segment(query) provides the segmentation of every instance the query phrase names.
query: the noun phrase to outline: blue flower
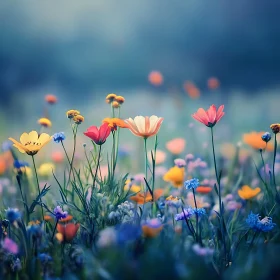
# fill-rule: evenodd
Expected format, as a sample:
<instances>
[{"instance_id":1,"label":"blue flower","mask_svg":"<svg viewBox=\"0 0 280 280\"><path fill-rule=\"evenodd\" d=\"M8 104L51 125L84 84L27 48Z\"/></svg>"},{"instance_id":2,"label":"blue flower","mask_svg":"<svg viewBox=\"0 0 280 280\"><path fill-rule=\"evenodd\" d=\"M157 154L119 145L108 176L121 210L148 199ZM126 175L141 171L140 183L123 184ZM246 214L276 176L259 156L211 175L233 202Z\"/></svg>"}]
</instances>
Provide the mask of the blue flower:
<instances>
[{"instance_id":1,"label":"blue flower","mask_svg":"<svg viewBox=\"0 0 280 280\"><path fill-rule=\"evenodd\" d=\"M10 141L5 141L2 143L2 147L1 147L3 152L4 152L8 151L12 149L13 143Z\"/></svg>"},{"instance_id":2,"label":"blue flower","mask_svg":"<svg viewBox=\"0 0 280 280\"><path fill-rule=\"evenodd\" d=\"M184 187L189 190L194 189L196 189L199 185L199 180L196 178L191 179L186 181L185 180Z\"/></svg>"},{"instance_id":3,"label":"blue flower","mask_svg":"<svg viewBox=\"0 0 280 280\"><path fill-rule=\"evenodd\" d=\"M271 140L271 134L268 132L267 132L263 134L261 138L262 138L263 141L267 143L268 142Z\"/></svg>"},{"instance_id":4,"label":"blue flower","mask_svg":"<svg viewBox=\"0 0 280 280\"><path fill-rule=\"evenodd\" d=\"M66 137L64 133L65 132L58 132L60 133L55 133L53 136L53 138L54 142L59 143L66 139Z\"/></svg>"},{"instance_id":5,"label":"blue flower","mask_svg":"<svg viewBox=\"0 0 280 280\"><path fill-rule=\"evenodd\" d=\"M259 214L254 214L252 211L248 216L246 220L246 222L249 227L250 228L255 231L264 232L268 232L272 230L276 224L272 222L272 218L270 217L266 217L261 220Z\"/></svg>"},{"instance_id":6,"label":"blue flower","mask_svg":"<svg viewBox=\"0 0 280 280\"><path fill-rule=\"evenodd\" d=\"M183 220L190 218L194 213L194 210L193 209L189 207L190 208L186 208L183 210L185 211L178 214L176 214L175 219L176 221Z\"/></svg>"},{"instance_id":7,"label":"blue flower","mask_svg":"<svg viewBox=\"0 0 280 280\"><path fill-rule=\"evenodd\" d=\"M60 206L56 206L54 209L54 214L57 220L63 219L67 217L68 216L68 212L67 211L63 211L61 207Z\"/></svg>"},{"instance_id":8,"label":"blue flower","mask_svg":"<svg viewBox=\"0 0 280 280\"><path fill-rule=\"evenodd\" d=\"M47 263L52 261L53 260L51 256L45 253L42 253L38 255L38 259L40 260L43 265L46 265Z\"/></svg>"},{"instance_id":9,"label":"blue flower","mask_svg":"<svg viewBox=\"0 0 280 280\"><path fill-rule=\"evenodd\" d=\"M12 223L21 218L21 214L17 208L9 208L5 210L6 212L6 219L9 220L10 223Z\"/></svg>"},{"instance_id":10,"label":"blue flower","mask_svg":"<svg viewBox=\"0 0 280 280\"><path fill-rule=\"evenodd\" d=\"M127 223L123 223L125 224L122 224L116 228L117 230L117 241L120 245L122 244L126 244L124 243L129 242L137 240L141 235L141 228L138 226L131 224Z\"/></svg>"},{"instance_id":11,"label":"blue flower","mask_svg":"<svg viewBox=\"0 0 280 280\"><path fill-rule=\"evenodd\" d=\"M15 160L14 163L14 168L20 169L20 168L24 167L29 166L29 163L25 162L26 161Z\"/></svg>"},{"instance_id":12,"label":"blue flower","mask_svg":"<svg viewBox=\"0 0 280 280\"><path fill-rule=\"evenodd\" d=\"M206 214L206 212L204 208L196 208L198 209L194 208L193 207L194 214L196 214L200 217Z\"/></svg>"}]
</instances>

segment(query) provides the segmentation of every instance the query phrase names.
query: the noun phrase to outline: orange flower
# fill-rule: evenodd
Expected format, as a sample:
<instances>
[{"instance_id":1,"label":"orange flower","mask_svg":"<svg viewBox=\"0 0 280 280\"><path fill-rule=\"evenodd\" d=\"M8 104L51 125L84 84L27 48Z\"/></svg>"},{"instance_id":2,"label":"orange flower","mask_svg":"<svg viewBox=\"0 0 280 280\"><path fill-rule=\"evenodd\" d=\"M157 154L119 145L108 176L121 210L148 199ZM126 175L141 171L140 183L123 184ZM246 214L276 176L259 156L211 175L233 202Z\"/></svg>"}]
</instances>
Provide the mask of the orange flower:
<instances>
[{"instance_id":1,"label":"orange flower","mask_svg":"<svg viewBox=\"0 0 280 280\"><path fill-rule=\"evenodd\" d=\"M51 221L53 218L52 217L48 215L44 215L44 220L47 221Z\"/></svg>"},{"instance_id":2,"label":"orange flower","mask_svg":"<svg viewBox=\"0 0 280 280\"><path fill-rule=\"evenodd\" d=\"M163 82L163 78L162 74L158 71L154 71L150 72L150 73L148 77L149 82L153 85L156 86L160 86Z\"/></svg>"},{"instance_id":3,"label":"orange flower","mask_svg":"<svg viewBox=\"0 0 280 280\"><path fill-rule=\"evenodd\" d=\"M164 162L166 158L166 154L165 152L160 150L156 150L155 163L156 164L160 164ZM152 160L151 151L148 155L149 161L152 162ZM153 153L154 155L154 150Z\"/></svg>"},{"instance_id":4,"label":"orange flower","mask_svg":"<svg viewBox=\"0 0 280 280\"><path fill-rule=\"evenodd\" d=\"M167 173L163 176L163 180L167 182L169 182L175 187L181 187L183 186L184 178L184 168L180 168L176 166L175 166L171 168L167 171Z\"/></svg>"},{"instance_id":5,"label":"orange flower","mask_svg":"<svg viewBox=\"0 0 280 280\"><path fill-rule=\"evenodd\" d=\"M196 188L196 192L203 194L207 194L211 192L212 190L212 188L207 186L199 186Z\"/></svg>"},{"instance_id":6,"label":"orange flower","mask_svg":"<svg viewBox=\"0 0 280 280\"><path fill-rule=\"evenodd\" d=\"M41 118L38 120L38 124L39 124L45 127L51 127L52 125L51 121L47 118Z\"/></svg>"},{"instance_id":7,"label":"orange flower","mask_svg":"<svg viewBox=\"0 0 280 280\"><path fill-rule=\"evenodd\" d=\"M116 100L120 105L124 103L125 99L123 96L116 96L115 98L115 102Z\"/></svg>"},{"instance_id":8,"label":"orange flower","mask_svg":"<svg viewBox=\"0 0 280 280\"><path fill-rule=\"evenodd\" d=\"M53 161L57 163L62 163L64 159L64 156L62 152L58 151L54 151L51 155Z\"/></svg>"},{"instance_id":9,"label":"orange flower","mask_svg":"<svg viewBox=\"0 0 280 280\"><path fill-rule=\"evenodd\" d=\"M113 93L107 95L105 100L107 104L108 102L109 104L113 102L115 99L115 98L117 95Z\"/></svg>"},{"instance_id":10,"label":"orange flower","mask_svg":"<svg viewBox=\"0 0 280 280\"><path fill-rule=\"evenodd\" d=\"M280 131L280 123L275 123L277 124L271 124L270 127L272 131L274 134L278 134Z\"/></svg>"},{"instance_id":11,"label":"orange flower","mask_svg":"<svg viewBox=\"0 0 280 280\"><path fill-rule=\"evenodd\" d=\"M200 91L192 82L188 81L186 81L183 86L185 91L186 91L186 92L191 98L195 99L200 97Z\"/></svg>"},{"instance_id":12,"label":"orange flower","mask_svg":"<svg viewBox=\"0 0 280 280\"><path fill-rule=\"evenodd\" d=\"M217 89L219 87L220 83L218 79L214 77L212 77L208 79L207 84L209 89Z\"/></svg>"},{"instance_id":13,"label":"orange flower","mask_svg":"<svg viewBox=\"0 0 280 280\"><path fill-rule=\"evenodd\" d=\"M248 185L244 185L243 187L242 185L242 188L238 190L238 194L242 199L247 200L248 200L254 197L260 193L261 189L259 187L254 189L250 188Z\"/></svg>"},{"instance_id":14,"label":"orange flower","mask_svg":"<svg viewBox=\"0 0 280 280\"><path fill-rule=\"evenodd\" d=\"M45 96L45 101L50 104L55 104L57 101L57 97L55 95L49 94Z\"/></svg>"},{"instance_id":15,"label":"orange flower","mask_svg":"<svg viewBox=\"0 0 280 280\"><path fill-rule=\"evenodd\" d=\"M182 153L184 151L186 143L185 139L181 138L175 138L166 143L166 146L167 150L173 154L178 155Z\"/></svg>"},{"instance_id":16,"label":"orange flower","mask_svg":"<svg viewBox=\"0 0 280 280\"><path fill-rule=\"evenodd\" d=\"M69 215L65 218L63 218L58 221L64 223L71 221L73 218L73 216Z\"/></svg>"},{"instance_id":17,"label":"orange flower","mask_svg":"<svg viewBox=\"0 0 280 280\"><path fill-rule=\"evenodd\" d=\"M4 160L0 159L0 175L4 174L6 170L6 162Z\"/></svg>"},{"instance_id":18,"label":"orange flower","mask_svg":"<svg viewBox=\"0 0 280 280\"><path fill-rule=\"evenodd\" d=\"M266 148L267 151L272 151L273 149L273 144L269 142L269 143L266 144L262 139L261 136L265 133L263 132L258 132L252 131L254 132L247 133L243 135L243 142L255 149L257 149L257 150Z\"/></svg>"},{"instance_id":19,"label":"orange flower","mask_svg":"<svg viewBox=\"0 0 280 280\"><path fill-rule=\"evenodd\" d=\"M133 134L140 137L147 138L153 136L157 134L163 121L163 118L154 115L150 117L136 116L134 119L130 118L125 120L126 124L127 122L128 127Z\"/></svg>"},{"instance_id":20,"label":"orange flower","mask_svg":"<svg viewBox=\"0 0 280 280\"><path fill-rule=\"evenodd\" d=\"M143 225L142 226L143 235L146 237L151 238L155 237L160 233L163 228L163 226L160 221L156 218L154 219L152 219Z\"/></svg>"},{"instance_id":21,"label":"orange flower","mask_svg":"<svg viewBox=\"0 0 280 280\"><path fill-rule=\"evenodd\" d=\"M124 128L128 128L128 127L127 123L123 120L118 118L107 118L103 119L102 123L107 123L110 128L111 126L111 129L112 131L117 130L117 127Z\"/></svg>"},{"instance_id":22,"label":"orange flower","mask_svg":"<svg viewBox=\"0 0 280 280\"><path fill-rule=\"evenodd\" d=\"M76 224L72 223L63 224L63 225L58 223L57 226L57 230L63 237L63 241L67 242L71 242L76 235L78 230L80 226L80 224Z\"/></svg>"},{"instance_id":23,"label":"orange flower","mask_svg":"<svg viewBox=\"0 0 280 280\"><path fill-rule=\"evenodd\" d=\"M150 193L151 192L146 192L148 193L138 193L134 196L132 196L129 198L139 204L143 204L147 202L151 202L152 201L152 197ZM163 189L155 189L153 195L154 193L154 199L155 201L159 199L163 194L164 193Z\"/></svg>"}]
</instances>

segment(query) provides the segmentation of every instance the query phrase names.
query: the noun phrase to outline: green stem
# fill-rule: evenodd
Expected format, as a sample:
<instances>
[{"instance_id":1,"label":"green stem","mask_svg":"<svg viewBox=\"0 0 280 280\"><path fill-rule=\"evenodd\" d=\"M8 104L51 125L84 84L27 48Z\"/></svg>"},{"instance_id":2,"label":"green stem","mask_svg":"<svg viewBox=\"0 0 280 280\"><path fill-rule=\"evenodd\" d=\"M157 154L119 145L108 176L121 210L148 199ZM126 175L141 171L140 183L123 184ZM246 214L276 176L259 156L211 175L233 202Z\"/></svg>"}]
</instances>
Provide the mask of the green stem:
<instances>
[{"instance_id":1,"label":"green stem","mask_svg":"<svg viewBox=\"0 0 280 280\"><path fill-rule=\"evenodd\" d=\"M147 139L148 138L144 137L144 144L145 156L144 154L145 158L145 177L148 183L147 172L148 168L148 164L147 149Z\"/></svg>"},{"instance_id":2,"label":"green stem","mask_svg":"<svg viewBox=\"0 0 280 280\"><path fill-rule=\"evenodd\" d=\"M51 240L53 241L56 229L57 228L58 220L56 220L56 223L53 231Z\"/></svg>"},{"instance_id":3,"label":"green stem","mask_svg":"<svg viewBox=\"0 0 280 280\"><path fill-rule=\"evenodd\" d=\"M84 146L84 150L86 158L89 168L89 170L91 174L93 182L94 182L94 176L91 166L90 162L87 155L85 147ZM94 187L94 184L93 185Z\"/></svg>"},{"instance_id":4,"label":"green stem","mask_svg":"<svg viewBox=\"0 0 280 280\"><path fill-rule=\"evenodd\" d=\"M97 176L97 174L100 162L101 151L101 147L103 146L99 145L99 151L98 155L97 164L96 168L95 173L93 184L92 193L91 192L91 197L90 201L92 202L93 198L93 193L94 189Z\"/></svg>"},{"instance_id":5,"label":"green stem","mask_svg":"<svg viewBox=\"0 0 280 280\"><path fill-rule=\"evenodd\" d=\"M68 155L66 151L65 147L63 143L63 141L61 141L62 146L63 148L68 161L69 165L71 165L71 163Z\"/></svg>"},{"instance_id":6,"label":"green stem","mask_svg":"<svg viewBox=\"0 0 280 280\"><path fill-rule=\"evenodd\" d=\"M26 223L30 222L29 221L29 210L27 204L27 203L24 198L22 190L22 188L20 179L20 175L17 175L16 177L20 191L23 202L24 207L26 212Z\"/></svg>"},{"instance_id":7,"label":"green stem","mask_svg":"<svg viewBox=\"0 0 280 280\"><path fill-rule=\"evenodd\" d=\"M42 218L42 222L44 219L44 215L42 203L41 196L40 188L39 183L38 176L35 163L34 156L35 155L32 155L32 159L35 173L37 184L38 191L40 204L41 206Z\"/></svg>"},{"instance_id":8,"label":"green stem","mask_svg":"<svg viewBox=\"0 0 280 280\"><path fill-rule=\"evenodd\" d=\"M199 231L198 217L197 208L198 210L197 206L196 197L195 198L195 193L194 189L192 189L193 193L194 200L196 211L195 215L196 217L196 240L198 243L199 239L198 241L199 237L199 234L198 229Z\"/></svg>"},{"instance_id":9,"label":"green stem","mask_svg":"<svg viewBox=\"0 0 280 280\"><path fill-rule=\"evenodd\" d=\"M276 189L276 184L275 169L276 156L277 148L277 141L276 132L274 135L274 149L273 164L273 168L272 172L273 176L273 180L274 186L276 190L276 191L278 195L277 187Z\"/></svg>"}]
</instances>

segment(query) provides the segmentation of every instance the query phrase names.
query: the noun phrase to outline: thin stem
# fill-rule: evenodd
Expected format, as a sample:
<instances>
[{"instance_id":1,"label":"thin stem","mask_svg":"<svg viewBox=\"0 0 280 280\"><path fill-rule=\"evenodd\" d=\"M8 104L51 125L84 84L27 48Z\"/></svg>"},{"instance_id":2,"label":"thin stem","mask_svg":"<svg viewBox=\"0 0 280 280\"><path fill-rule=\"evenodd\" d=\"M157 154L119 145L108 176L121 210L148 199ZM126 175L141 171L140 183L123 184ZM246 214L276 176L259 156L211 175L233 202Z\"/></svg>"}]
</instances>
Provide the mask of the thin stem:
<instances>
[{"instance_id":1,"label":"thin stem","mask_svg":"<svg viewBox=\"0 0 280 280\"><path fill-rule=\"evenodd\" d=\"M89 170L91 174L93 182L94 182L94 176L91 166L90 162L87 155L85 147L84 146L84 150L86 158L89 168ZM93 185L94 187L94 184Z\"/></svg>"},{"instance_id":2,"label":"thin stem","mask_svg":"<svg viewBox=\"0 0 280 280\"><path fill-rule=\"evenodd\" d=\"M99 151L98 155L97 164L96 168L95 173L93 184L93 188L92 190L91 197L90 201L92 202L93 198L93 192L97 176L97 174L100 162L101 151L101 147L103 146L99 145Z\"/></svg>"},{"instance_id":3,"label":"thin stem","mask_svg":"<svg viewBox=\"0 0 280 280\"><path fill-rule=\"evenodd\" d=\"M257 235L257 230L254 234L249 246L249 250L252 248L253 244L254 241Z\"/></svg>"},{"instance_id":4,"label":"thin stem","mask_svg":"<svg viewBox=\"0 0 280 280\"><path fill-rule=\"evenodd\" d=\"M26 212L26 223L30 222L29 221L29 210L27 204L27 203L24 198L22 190L22 188L20 179L20 175L17 175L16 177L20 191L23 202L24 207Z\"/></svg>"},{"instance_id":5,"label":"thin stem","mask_svg":"<svg viewBox=\"0 0 280 280\"><path fill-rule=\"evenodd\" d=\"M62 146L63 148L68 161L69 165L71 165L71 163L68 155L66 151L65 147L63 143L63 141L61 141Z\"/></svg>"},{"instance_id":6,"label":"thin stem","mask_svg":"<svg viewBox=\"0 0 280 280\"><path fill-rule=\"evenodd\" d=\"M277 148L277 141L276 132L274 135L274 149L273 164L273 168L272 172L273 176L273 180L274 186L276 190L276 191L278 195L277 187L276 189L276 184L275 169L276 156Z\"/></svg>"},{"instance_id":7,"label":"thin stem","mask_svg":"<svg viewBox=\"0 0 280 280\"><path fill-rule=\"evenodd\" d=\"M58 220L56 220L56 223L53 231L51 240L53 241L56 229L57 228Z\"/></svg>"},{"instance_id":8,"label":"thin stem","mask_svg":"<svg viewBox=\"0 0 280 280\"><path fill-rule=\"evenodd\" d=\"M196 217L196 240L198 243L199 236L198 229L199 231L198 217L197 208L197 204L195 194L194 188L193 190L192 188L194 200L196 211L195 215Z\"/></svg>"},{"instance_id":9,"label":"thin stem","mask_svg":"<svg viewBox=\"0 0 280 280\"><path fill-rule=\"evenodd\" d=\"M148 138L144 137L144 144L145 156L144 154L145 160L145 177L148 183L147 175L148 165L147 148L147 139Z\"/></svg>"},{"instance_id":10,"label":"thin stem","mask_svg":"<svg viewBox=\"0 0 280 280\"><path fill-rule=\"evenodd\" d=\"M79 126L75 125L77 126L73 128L72 126L72 129L74 137L74 141L73 152L70 163L70 169L69 174L68 181L66 186L68 186L68 185L70 181L72 171L73 167L73 163L76 149L76 143L77 127ZM73 200L74 193L73 188L72 191L72 198Z\"/></svg>"},{"instance_id":11,"label":"thin stem","mask_svg":"<svg viewBox=\"0 0 280 280\"><path fill-rule=\"evenodd\" d=\"M34 158L34 155L32 155L32 159L35 172L35 173L37 184L38 191L40 204L41 205L42 219L43 221L44 217L43 207L42 204L41 195L39 183L37 172Z\"/></svg>"}]
</instances>

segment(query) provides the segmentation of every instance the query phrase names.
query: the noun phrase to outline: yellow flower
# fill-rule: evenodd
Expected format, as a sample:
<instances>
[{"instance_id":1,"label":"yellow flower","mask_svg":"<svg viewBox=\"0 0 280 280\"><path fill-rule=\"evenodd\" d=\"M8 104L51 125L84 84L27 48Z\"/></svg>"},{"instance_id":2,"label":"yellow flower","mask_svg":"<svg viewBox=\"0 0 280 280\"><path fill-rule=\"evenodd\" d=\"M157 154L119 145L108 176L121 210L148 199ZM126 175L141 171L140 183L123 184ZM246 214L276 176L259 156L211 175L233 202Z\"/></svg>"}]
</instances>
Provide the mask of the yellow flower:
<instances>
[{"instance_id":1,"label":"yellow flower","mask_svg":"<svg viewBox=\"0 0 280 280\"><path fill-rule=\"evenodd\" d=\"M141 191L141 186L135 184L131 184L131 180L128 180L124 183L126 183L124 187L124 190L127 191L129 190L130 191L134 193L137 193Z\"/></svg>"},{"instance_id":2,"label":"yellow flower","mask_svg":"<svg viewBox=\"0 0 280 280\"><path fill-rule=\"evenodd\" d=\"M274 134L276 134L280 132L280 123L276 123L278 124L271 124L270 127L272 130Z\"/></svg>"},{"instance_id":3,"label":"yellow flower","mask_svg":"<svg viewBox=\"0 0 280 280\"><path fill-rule=\"evenodd\" d=\"M73 117L73 121L77 124L81 124L84 120L84 117L81 115L76 115Z\"/></svg>"},{"instance_id":4,"label":"yellow flower","mask_svg":"<svg viewBox=\"0 0 280 280\"><path fill-rule=\"evenodd\" d=\"M258 187L254 189L250 188L248 185L244 185L241 189L238 190L238 194L242 199L247 200L248 200L254 197L258 194L260 193L261 189Z\"/></svg>"},{"instance_id":5,"label":"yellow flower","mask_svg":"<svg viewBox=\"0 0 280 280\"><path fill-rule=\"evenodd\" d=\"M51 121L47 118L40 118L38 121L39 124L45 127L51 127L52 125Z\"/></svg>"},{"instance_id":6,"label":"yellow flower","mask_svg":"<svg viewBox=\"0 0 280 280\"><path fill-rule=\"evenodd\" d=\"M167 171L167 173L163 176L163 180L167 182L169 182L175 187L181 187L183 186L184 178L184 168L180 168L176 166L175 166L171 168Z\"/></svg>"},{"instance_id":7,"label":"yellow flower","mask_svg":"<svg viewBox=\"0 0 280 280\"><path fill-rule=\"evenodd\" d=\"M81 113L77 110L70 110L66 112L66 116L71 119L75 116L79 115Z\"/></svg>"},{"instance_id":8,"label":"yellow flower","mask_svg":"<svg viewBox=\"0 0 280 280\"><path fill-rule=\"evenodd\" d=\"M117 101L113 101L112 103L112 107L115 108L119 108L120 106L120 105Z\"/></svg>"},{"instance_id":9,"label":"yellow flower","mask_svg":"<svg viewBox=\"0 0 280 280\"><path fill-rule=\"evenodd\" d=\"M41 176L51 176L52 174L52 170L56 169L55 168L54 164L50 163L43 163L43 165L42 163L38 169L38 174Z\"/></svg>"},{"instance_id":10,"label":"yellow flower","mask_svg":"<svg viewBox=\"0 0 280 280\"><path fill-rule=\"evenodd\" d=\"M124 103L125 99L123 96L116 96L115 98L115 102L116 100L120 105Z\"/></svg>"},{"instance_id":11,"label":"yellow flower","mask_svg":"<svg viewBox=\"0 0 280 280\"><path fill-rule=\"evenodd\" d=\"M178 197L175 197L171 195L169 196L164 200L169 201L179 201Z\"/></svg>"},{"instance_id":12,"label":"yellow flower","mask_svg":"<svg viewBox=\"0 0 280 280\"><path fill-rule=\"evenodd\" d=\"M117 95L113 93L109 94L106 96L106 103L110 103L109 104L113 102L115 99L115 98Z\"/></svg>"},{"instance_id":13,"label":"yellow flower","mask_svg":"<svg viewBox=\"0 0 280 280\"><path fill-rule=\"evenodd\" d=\"M124 120L117 118L107 118L103 119L102 123L107 123L109 127L111 127L112 132L113 130L117 130L117 127L124 128L128 128L128 126L124 121Z\"/></svg>"},{"instance_id":14,"label":"yellow flower","mask_svg":"<svg viewBox=\"0 0 280 280\"><path fill-rule=\"evenodd\" d=\"M32 131L28 134L26 132L22 134L20 138L20 142L19 142L12 138L8 138L14 143L13 146L16 147L21 153L25 153L32 156L38 153L39 150L44 147L47 143L51 141L52 138L53 137L45 133L40 134L39 136L36 131Z\"/></svg>"}]
</instances>

